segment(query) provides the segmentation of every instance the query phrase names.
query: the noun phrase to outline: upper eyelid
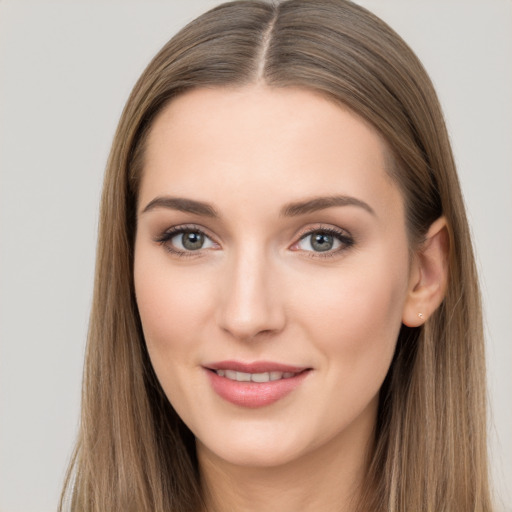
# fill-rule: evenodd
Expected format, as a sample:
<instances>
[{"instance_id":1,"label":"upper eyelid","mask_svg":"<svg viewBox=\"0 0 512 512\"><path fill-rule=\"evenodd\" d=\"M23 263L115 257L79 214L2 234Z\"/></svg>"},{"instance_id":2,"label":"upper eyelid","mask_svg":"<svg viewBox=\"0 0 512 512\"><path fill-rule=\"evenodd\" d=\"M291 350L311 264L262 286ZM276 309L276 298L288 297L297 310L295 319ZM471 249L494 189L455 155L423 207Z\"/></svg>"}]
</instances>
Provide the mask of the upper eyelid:
<instances>
[{"instance_id":1,"label":"upper eyelid","mask_svg":"<svg viewBox=\"0 0 512 512\"><path fill-rule=\"evenodd\" d=\"M319 224L312 227L303 228L294 236L299 240L313 233L322 231L331 233L338 234L347 238L354 238L349 230L332 225L326 224Z\"/></svg>"},{"instance_id":2,"label":"upper eyelid","mask_svg":"<svg viewBox=\"0 0 512 512\"><path fill-rule=\"evenodd\" d=\"M209 238L215 241L216 237L211 234L209 230L199 225L193 224L181 224L169 227L162 231L157 236L158 239L166 235L177 235L181 233L189 231L194 232L199 232Z\"/></svg>"}]
</instances>

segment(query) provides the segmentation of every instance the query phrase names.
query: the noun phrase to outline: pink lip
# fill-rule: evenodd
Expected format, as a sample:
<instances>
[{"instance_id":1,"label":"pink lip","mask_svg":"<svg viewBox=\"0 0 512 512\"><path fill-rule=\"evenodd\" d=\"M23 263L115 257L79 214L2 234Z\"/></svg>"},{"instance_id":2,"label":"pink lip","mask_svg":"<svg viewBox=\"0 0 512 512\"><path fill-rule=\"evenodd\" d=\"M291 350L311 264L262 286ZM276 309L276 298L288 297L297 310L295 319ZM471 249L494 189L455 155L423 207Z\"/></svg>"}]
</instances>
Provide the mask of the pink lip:
<instances>
[{"instance_id":1,"label":"pink lip","mask_svg":"<svg viewBox=\"0 0 512 512\"><path fill-rule=\"evenodd\" d=\"M233 361L224 361L206 365L205 369L213 389L220 397L235 405L248 408L257 408L272 404L283 398L297 388L310 373L310 369L264 361L251 363L244 363ZM249 382L240 382L219 376L214 370L231 370L248 373L262 373L274 371L297 373L293 377L261 383Z\"/></svg>"}]
</instances>

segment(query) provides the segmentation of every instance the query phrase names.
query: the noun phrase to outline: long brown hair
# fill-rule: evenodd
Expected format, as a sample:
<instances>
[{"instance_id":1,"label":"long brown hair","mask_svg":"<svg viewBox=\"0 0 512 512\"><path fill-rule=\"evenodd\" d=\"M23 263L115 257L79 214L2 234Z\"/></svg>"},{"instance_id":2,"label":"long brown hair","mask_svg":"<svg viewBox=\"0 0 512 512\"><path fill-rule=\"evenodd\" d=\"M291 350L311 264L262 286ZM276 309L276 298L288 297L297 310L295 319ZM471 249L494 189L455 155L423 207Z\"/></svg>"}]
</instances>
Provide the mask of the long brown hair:
<instances>
[{"instance_id":1,"label":"long brown hair","mask_svg":"<svg viewBox=\"0 0 512 512\"><path fill-rule=\"evenodd\" d=\"M345 0L291 0L273 4L263 1L240 1L224 4L197 18L172 38L154 58L136 84L121 117L108 162L102 200L94 296L84 374L81 427L60 507L76 511L196 512L202 509L201 490L193 437L169 404L154 374L148 358L134 296L132 264L137 194L144 158L145 141L156 115L175 97L192 88L232 86L261 82L271 87L301 87L321 93L364 117L384 136L394 157L392 175L404 195L411 248L420 241L433 221L443 214L447 220L450 240L449 279L445 301L421 328L401 328L395 355L381 392L375 442L360 510L399 512L439 511L459 512L491 510L487 473L485 371L480 299L472 247L461 193L443 117L433 86L417 57L393 30L365 9Z\"/></svg>"}]
</instances>

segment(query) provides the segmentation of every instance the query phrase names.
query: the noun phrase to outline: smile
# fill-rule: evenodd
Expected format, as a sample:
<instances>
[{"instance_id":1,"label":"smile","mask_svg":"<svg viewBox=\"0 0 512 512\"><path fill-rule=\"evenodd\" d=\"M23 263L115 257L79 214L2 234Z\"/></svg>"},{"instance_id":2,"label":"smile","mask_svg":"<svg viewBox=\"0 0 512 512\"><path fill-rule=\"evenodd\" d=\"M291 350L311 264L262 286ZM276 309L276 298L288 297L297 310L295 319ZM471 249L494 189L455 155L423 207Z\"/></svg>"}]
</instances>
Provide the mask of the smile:
<instances>
[{"instance_id":1,"label":"smile","mask_svg":"<svg viewBox=\"0 0 512 512\"><path fill-rule=\"evenodd\" d=\"M271 381L275 381L294 377L298 373L290 372L285 372L275 371L259 373L252 373L240 372L232 370L214 370L220 377L224 377L231 380L239 382L248 382L263 383Z\"/></svg>"},{"instance_id":2,"label":"smile","mask_svg":"<svg viewBox=\"0 0 512 512\"><path fill-rule=\"evenodd\" d=\"M243 363L234 361L227 361L208 365L204 367L208 376L211 387L216 394L224 400L239 407L250 408L257 408L270 405L282 399L300 387L312 370L312 368L292 366L268 362Z\"/></svg>"}]
</instances>

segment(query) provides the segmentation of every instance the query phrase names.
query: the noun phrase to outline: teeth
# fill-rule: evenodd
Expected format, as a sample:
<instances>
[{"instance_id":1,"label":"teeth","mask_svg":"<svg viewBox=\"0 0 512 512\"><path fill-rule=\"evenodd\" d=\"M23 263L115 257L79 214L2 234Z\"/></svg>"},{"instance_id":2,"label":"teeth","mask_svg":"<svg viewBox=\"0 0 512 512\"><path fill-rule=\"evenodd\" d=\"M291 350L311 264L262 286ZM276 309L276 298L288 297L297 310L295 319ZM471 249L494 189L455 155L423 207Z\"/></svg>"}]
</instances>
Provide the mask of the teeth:
<instances>
[{"instance_id":1,"label":"teeth","mask_svg":"<svg viewBox=\"0 0 512 512\"><path fill-rule=\"evenodd\" d=\"M229 378L228 379L240 382L249 382L262 383L266 382L273 381L290 378L296 375L295 373L291 372L285 372L275 371L259 373L250 373L240 372L232 370L215 370L218 376Z\"/></svg>"},{"instance_id":2,"label":"teeth","mask_svg":"<svg viewBox=\"0 0 512 512\"><path fill-rule=\"evenodd\" d=\"M270 374L267 372L263 373L251 374L251 380L258 383L267 382L270 380Z\"/></svg>"},{"instance_id":3,"label":"teeth","mask_svg":"<svg viewBox=\"0 0 512 512\"><path fill-rule=\"evenodd\" d=\"M225 377L231 380L237 380L237 372L232 370L225 370Z\"/></svg>"}]
</instances>

